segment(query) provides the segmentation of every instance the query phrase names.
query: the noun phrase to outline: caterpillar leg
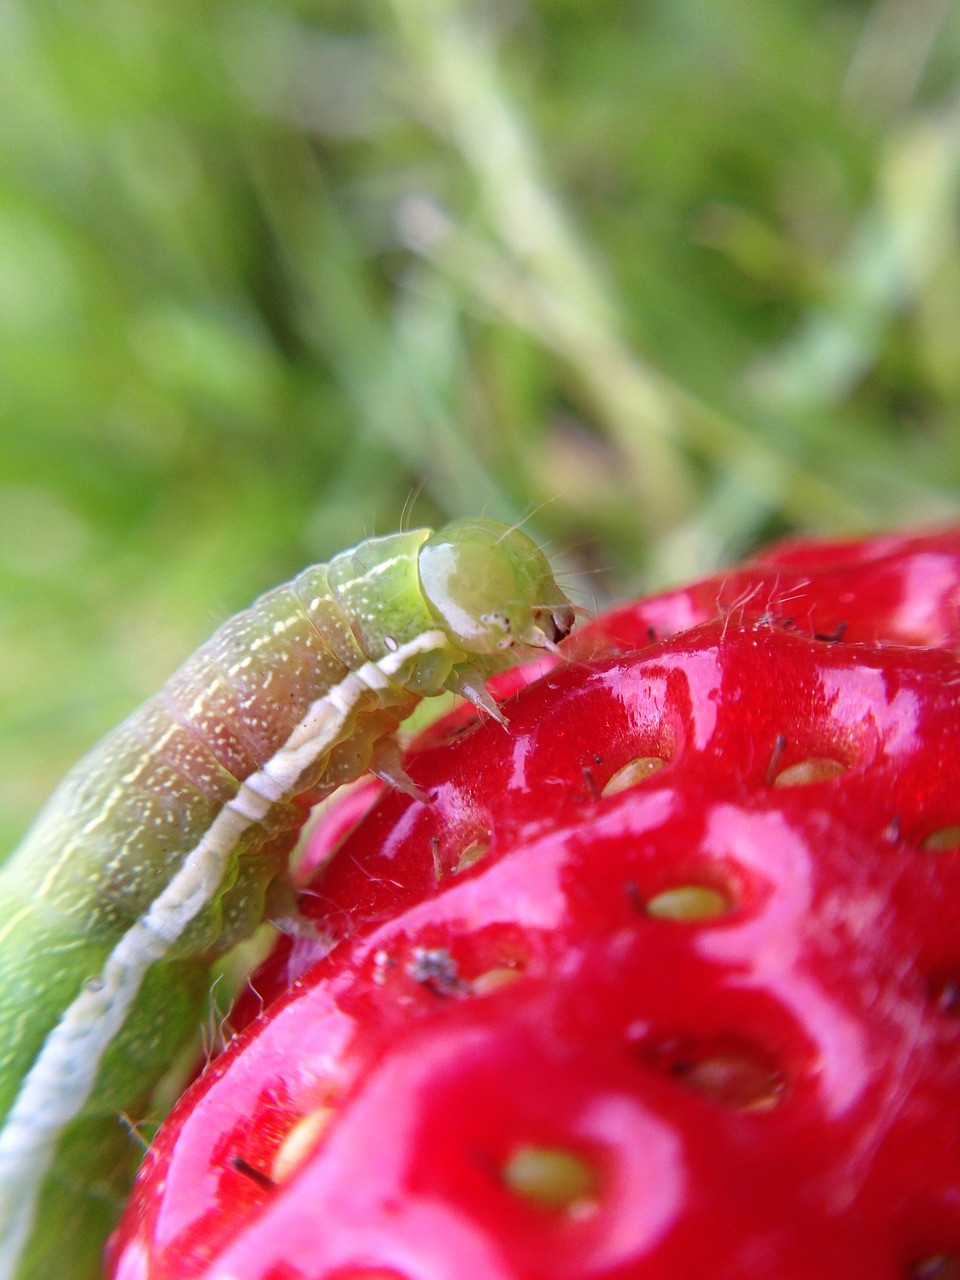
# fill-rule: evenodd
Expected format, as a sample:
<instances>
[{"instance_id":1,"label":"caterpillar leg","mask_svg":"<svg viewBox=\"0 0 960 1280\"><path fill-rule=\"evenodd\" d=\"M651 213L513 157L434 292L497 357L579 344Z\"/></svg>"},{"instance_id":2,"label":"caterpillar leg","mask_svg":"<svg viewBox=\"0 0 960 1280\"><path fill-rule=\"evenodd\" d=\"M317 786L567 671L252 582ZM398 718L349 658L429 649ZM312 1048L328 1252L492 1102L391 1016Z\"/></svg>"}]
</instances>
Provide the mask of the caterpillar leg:
<instances>
[{"instance_id":1,"label":"caterpillar leg","mask_svg":"<svg viewBox=\"0 0 960 1280\"><path fill-rule=\"evenodd\" d=\"M487 714L504 728L508 729L508 720L486 688L482 675L477 671L464 671L459 673L453 686L453 690L471 702L478 710Z\"/></svg>"},{"instance_id":2,"label":"caterpillar leg","mask_svg":"<svg viewBox=\"0 0 960 1280\"><path fill-rule=\"evenodd\" d=\"M392 734L378 740L374 747L368 768L369 772L393 788L411 796L417 800L427 804L432 803L432 797L421 790L403 769L399 745Z\"/></svg>"}]
</instances>

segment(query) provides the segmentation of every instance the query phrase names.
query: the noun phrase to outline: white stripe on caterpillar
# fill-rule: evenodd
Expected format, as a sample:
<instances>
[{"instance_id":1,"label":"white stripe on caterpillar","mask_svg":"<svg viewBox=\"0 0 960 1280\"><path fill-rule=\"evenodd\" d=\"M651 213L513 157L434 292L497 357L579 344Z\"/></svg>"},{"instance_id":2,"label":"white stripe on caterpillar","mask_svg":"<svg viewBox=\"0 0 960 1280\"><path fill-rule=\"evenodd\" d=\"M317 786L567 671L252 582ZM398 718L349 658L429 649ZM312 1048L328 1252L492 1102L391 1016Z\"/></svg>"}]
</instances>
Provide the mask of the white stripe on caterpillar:
<instances>
[{"instance_id":1,"label":"white stripe on caterpillar","mask_svg":"<svg viewBox=\"0 0 960 1280\"><path fill-rule=\"evenodd\" d=\"M57 1142L66 1125L80 1113L93 1088L102 1058L123 1023L150 966L163 958L201 909L216 895L230 854L249 826L259 821L269 807L259 790L267 784L280 798L315 761L330 750L343 720L328 715L330 705L347 714L357 706L364 687L374 686L353 672L314 704L267 767L245 780L234 800L227 803L160 896L116 944L98 978L90 982L64 1013L29 1071L0 1133L0 1276L9 1276L32 1228L35 1199L25 1201L22 1191L25 1182L39 1185L52 1162ZM427 632L363 669L367 678L372 668L386 686L410 659L439 647L446 639L442 632Z\"/></svg>"},{"instance_id":2,"label":"white stripe on caterpillar","mask_svg":"<svg viewBox=\"0 0 960 1280\"><path fill-rule=\"evenodd\" d=\"M309 804L371 767L381 776L415 791L391 761L391 734L422 697L453 688L502 720L482 684L486 676L511 664L518 649L552 647L572 626L573 612L538 548L524 535L486 521L464 521L433 534L428 529L370 540L268 594L222 627L152 698L71 771L0 875L0 1066L0 1221L0 1280L34 1280L43 1270L23 1270L20 1261L35 1227L39 1197L66 1126L122 1110L151 1084L186 1033L182 1015L205 989L210 960L256 926L263 914L265 889L278 877Z\"/></svg>"}]
</instances>

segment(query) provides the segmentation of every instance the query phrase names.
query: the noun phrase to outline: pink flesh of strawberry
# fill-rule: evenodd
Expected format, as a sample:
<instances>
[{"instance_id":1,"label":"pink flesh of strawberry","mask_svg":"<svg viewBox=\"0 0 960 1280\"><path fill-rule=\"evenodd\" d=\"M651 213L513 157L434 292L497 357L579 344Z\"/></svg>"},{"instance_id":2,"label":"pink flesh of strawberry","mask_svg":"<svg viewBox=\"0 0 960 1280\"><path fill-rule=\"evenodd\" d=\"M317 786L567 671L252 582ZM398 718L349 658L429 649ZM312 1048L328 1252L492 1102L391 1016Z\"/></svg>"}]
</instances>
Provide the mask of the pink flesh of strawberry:
<instances>
[{"instance_id":1,"label":"pink flesh of strawberry","mask_svg":"<svg viewBox=\"0 0 960 1280\"><path fill-rule=\"evenodd\" d=\"M960 1255L960 857L949 830L960 822L960 608L960 534L829 547L788 546L733 574L609 614L575 640L577 659L522 689L508 706L511 732L457 718L430 732L407 766L434 804L384 794L304 900L304 909L341 945L311 968L320 946L286 943L255 981L269 1008L191 1090L153 1146L113 1252L116 1280L539 1280L604 1276L640 1280L957 1280ZM518 1151L561 1152L585 1178L563 1203L544 1205L510 1184ZM603 796L609 778L636 757L667 762L630 788ZM290 1147L297 1126L313 1140Z\"/></svg>"}]
</instances>

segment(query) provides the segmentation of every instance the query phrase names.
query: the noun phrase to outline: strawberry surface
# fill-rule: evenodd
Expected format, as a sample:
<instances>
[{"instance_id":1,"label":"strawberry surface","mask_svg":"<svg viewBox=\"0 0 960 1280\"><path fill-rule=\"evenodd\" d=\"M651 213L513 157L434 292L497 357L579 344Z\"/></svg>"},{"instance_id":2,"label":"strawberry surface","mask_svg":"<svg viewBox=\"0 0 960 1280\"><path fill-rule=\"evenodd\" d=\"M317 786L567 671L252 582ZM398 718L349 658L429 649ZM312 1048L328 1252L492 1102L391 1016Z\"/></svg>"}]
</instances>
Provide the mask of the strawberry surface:
<instances>
[{"instance_id":1,"label":"strawberry surface","mask_svg":"<svg viewBox=\"0 0 960 1280\"><path fill-rule=\"evenodd\" d=\"M407 756L407 770L432 803L368 787L316 834L301 903L318 934L281 943L237 1013L250 1023L183 1098L150 1150L111 1255L114 1280L538 1280L590 1277L654 1280L956 1280L960 1275L960 572L960 531L842 543L786 543L734 572L607 614L569 641L565 660L500 679L510 731L461 709L428 730Z\"/></svg>"}]
</instances>

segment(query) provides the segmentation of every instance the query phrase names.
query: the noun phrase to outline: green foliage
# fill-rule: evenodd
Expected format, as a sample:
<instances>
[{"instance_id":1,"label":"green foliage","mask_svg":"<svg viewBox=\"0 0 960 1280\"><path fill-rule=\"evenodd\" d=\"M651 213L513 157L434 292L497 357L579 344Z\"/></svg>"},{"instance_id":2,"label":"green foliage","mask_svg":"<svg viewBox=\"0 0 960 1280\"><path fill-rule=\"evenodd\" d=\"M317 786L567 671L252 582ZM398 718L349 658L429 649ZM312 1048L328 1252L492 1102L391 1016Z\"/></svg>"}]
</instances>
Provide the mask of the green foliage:
<instances>
[{"instance_id":1,"label":"green foliage","mask_svg":"<svg viewBox=\"0 0 960 1280\"><path fill-rule=\"evenodd\" d=\"M531 523L580 579L585 603L709 568L772 533L948 518L956 513L960 460L960 240L957 233L959 16L951 2L800 0L528 0L372 0L310 5L306 0L95 0L82 6L7 0L0 102L0 746L0 849L10 846L66 764L160 682L213 625L264 588L374 531L475 513Z\"/></svg>"}]
</instances>

